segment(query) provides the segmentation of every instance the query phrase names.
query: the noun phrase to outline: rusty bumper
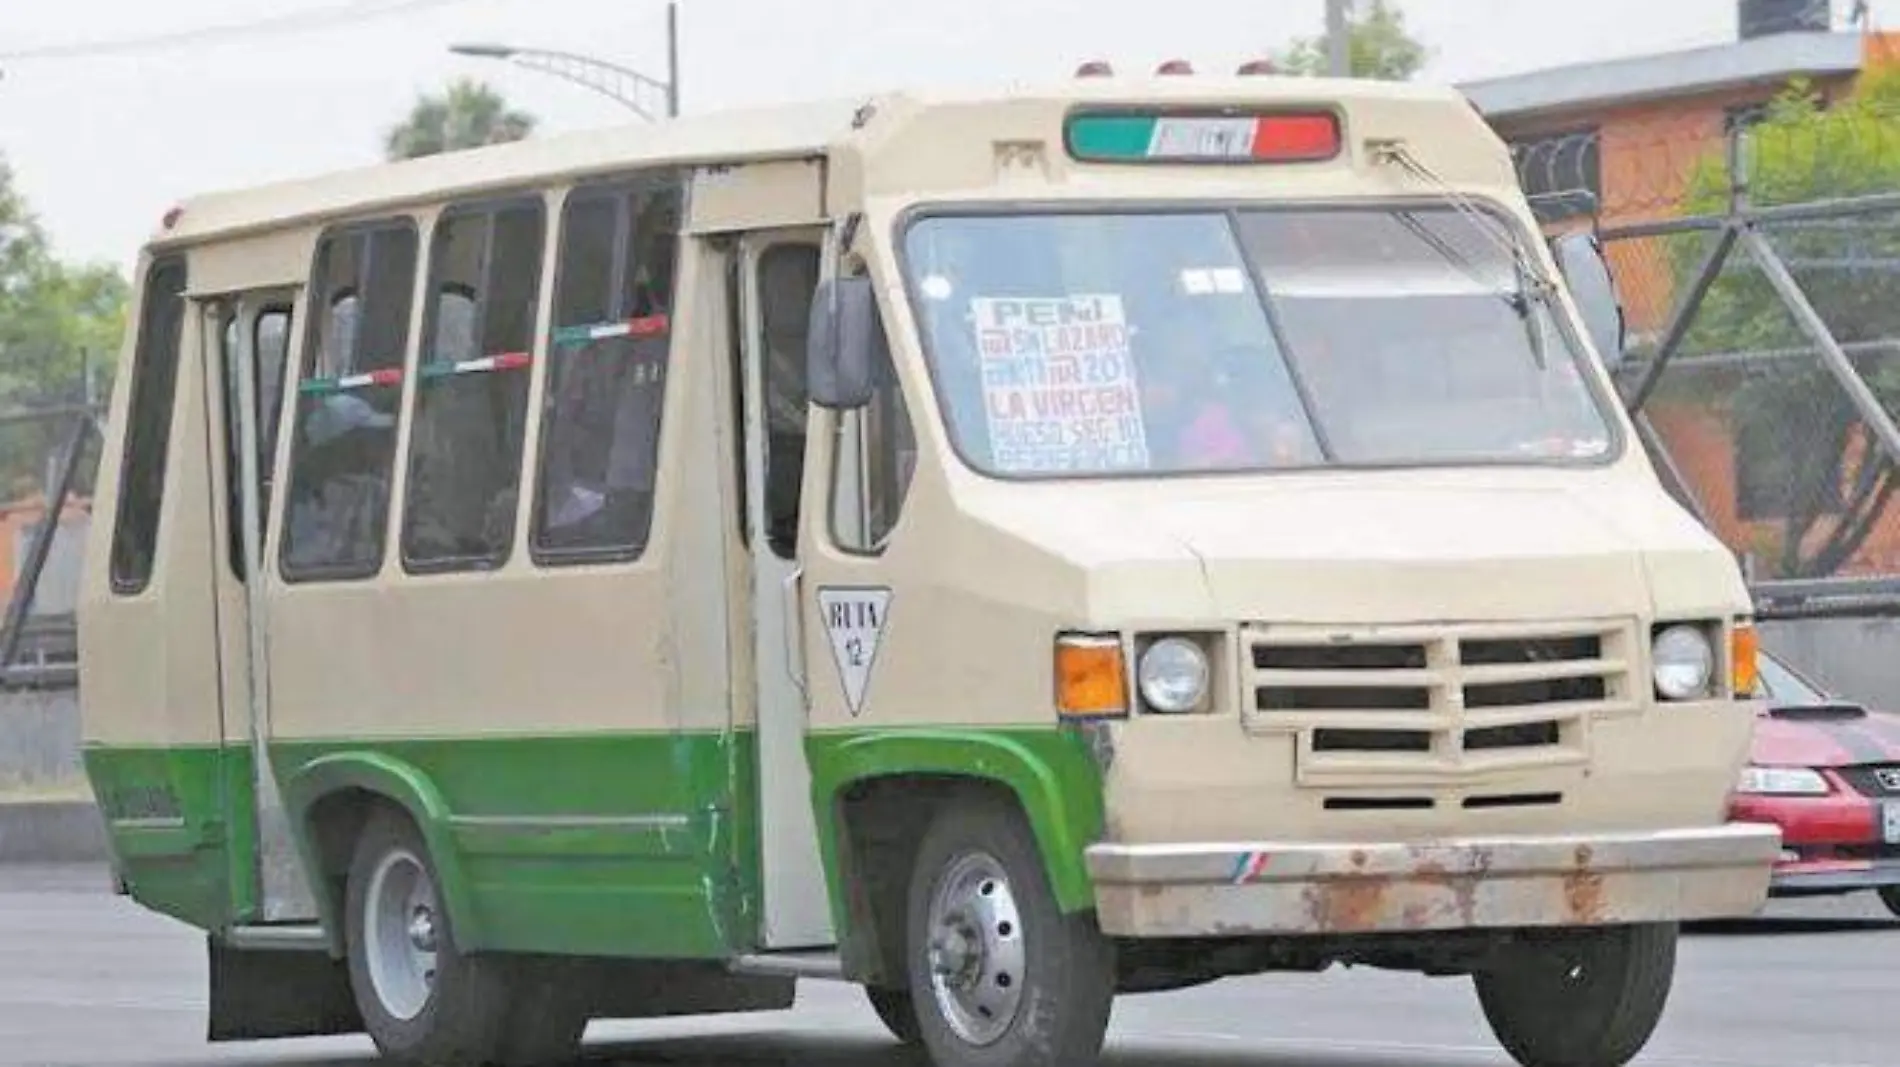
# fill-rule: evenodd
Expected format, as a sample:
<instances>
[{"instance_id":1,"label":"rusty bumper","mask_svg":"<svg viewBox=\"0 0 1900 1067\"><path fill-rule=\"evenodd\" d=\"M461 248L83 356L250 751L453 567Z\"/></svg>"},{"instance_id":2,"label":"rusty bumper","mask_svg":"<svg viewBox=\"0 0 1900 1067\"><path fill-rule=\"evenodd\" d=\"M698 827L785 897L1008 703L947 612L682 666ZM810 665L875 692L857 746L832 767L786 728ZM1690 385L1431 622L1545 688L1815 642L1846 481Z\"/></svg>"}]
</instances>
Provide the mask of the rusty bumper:
<instances>
[{"instance_id":1,"label":"rusty bumper","mask_svg":"<svg viewBox=\"0 0 1900 1067\"><path fill-rule=\"evenodd\" d=\"M1732 822L1724 826L1644 832L1453 839L1418 843L1271 843L1142 845L1099 844L1087 850L1101 928L1114 937L1171 937L1394 932L1693 920L1754 914L1766 899L1772 867L1780 848L1780 831L1774 826Z\"/></svg>"}]
</instances>

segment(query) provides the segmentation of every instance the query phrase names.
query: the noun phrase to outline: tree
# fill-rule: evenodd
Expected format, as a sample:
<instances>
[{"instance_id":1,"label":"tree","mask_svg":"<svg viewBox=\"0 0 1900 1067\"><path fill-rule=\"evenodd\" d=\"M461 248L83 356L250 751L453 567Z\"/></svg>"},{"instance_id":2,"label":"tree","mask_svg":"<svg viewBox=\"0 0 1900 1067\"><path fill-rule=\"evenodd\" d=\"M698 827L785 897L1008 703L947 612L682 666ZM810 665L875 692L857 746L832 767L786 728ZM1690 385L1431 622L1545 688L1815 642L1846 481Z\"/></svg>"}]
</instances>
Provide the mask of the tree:
<instances>
[{"instance_id":1,"label":"tree","mask_svg":"<svg viewBox=\"0 0 1900 1067\"><path fill-rule=\"evenodd\" d=\"M0 159L0 411L84 400L88 366L103 397L122 340L129 287L117 269L106 265L62 263L54 255L42 226L14 187L11 169ZM11 500L42 487L46 458L71 429L63 421L56 423L18 424L0 431L0 500ZM88 470L79 485L84 492L91 482Z\"/></svg>"},{"instance_id":2,"label":"tree","mask_svg":"<svg viewBox=\"0 0 1900 1067\"><path fill-rule=\"evenodd\" d=\"M1743 475L1756 487L1758 517L1778 527L1750 546L1766 558L1763 577L1806 578L1835 576L1859 552L1900 489L1900 470L1862 421L1844 390L1760 271L1738 250L1710 290L1684 345L1686 351L1730 353L1747 357L1746 368L1725 398L1729 423L1739 440L1756 446L1742 449ZM1824 200L1900 190L1900 70L1866 72L1853 92L1825 108L1807 83L1798 81L1778 96L1744 139L1747 187L1751 203L1762 206ZM1900 218L1890 211L1843 218L1765 225L1761 229L1837 340L1848 347L1863 378L1889 413L1900 413L1900 361L1856 346L1900 340ZM1732 183L1725 146L1701 161L1690 176L1687 213L1717 215L1726 212ZM1685 289L1702 248L1680 241L1672 251L1676 291Z\"/></svg>"},{"instance_id":3,"label":"tree","mask_svg":"<svg viewBox=\"0 0 1900 1067\"><path fill-rule=\"evenodd\" d=\"M1430 57L1428 47L1408 33L1403 12L1390 0L1349 0L1348 41L1350 72L1353 77L1405 82L1416 75ZM1299 39L1275 58L1275 64L1282 72L1307 76L1325 75L1329 70L1328 53L1329 37L1323 35Z\"/></svg>"},{"instance_id":4,"label":"tree","mask_svg":"<svg viewBox=\"0 0 1900 1067\"><path fill-rule=\"evenodd\" d=\"M526 112L510 109L502 95L487 84L464 78L450 85L444 94L420 94L407 119L386 132L385 156L393 161L525 139L533 133L538 121Z\"/></svg>"}]
</instances>

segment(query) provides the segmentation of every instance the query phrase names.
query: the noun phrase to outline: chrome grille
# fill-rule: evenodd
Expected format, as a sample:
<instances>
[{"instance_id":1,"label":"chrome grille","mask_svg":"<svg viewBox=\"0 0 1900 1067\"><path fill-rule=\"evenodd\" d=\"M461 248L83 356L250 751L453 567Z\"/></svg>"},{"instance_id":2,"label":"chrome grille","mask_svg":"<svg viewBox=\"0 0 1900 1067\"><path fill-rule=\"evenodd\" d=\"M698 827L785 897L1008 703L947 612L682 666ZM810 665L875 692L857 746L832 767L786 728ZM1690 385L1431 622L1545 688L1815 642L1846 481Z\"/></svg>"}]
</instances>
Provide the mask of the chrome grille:
<instances>
[{"instance_id":1,"label":"chrome grille","mask_svg":"<svg viewBox=\"0 0 1900 1067\"><path fill-rule=\"evenodd\" d=\"M1455 778L1485 771L1557 765L1586 760L1591 717L1635 710L1636 624L1632 619L1516 625L1486 624L1402 627L1249 626L1242 629L1250 730L1297 733L1301 782L1372 777Z\"/></svg>"}]
</instances>

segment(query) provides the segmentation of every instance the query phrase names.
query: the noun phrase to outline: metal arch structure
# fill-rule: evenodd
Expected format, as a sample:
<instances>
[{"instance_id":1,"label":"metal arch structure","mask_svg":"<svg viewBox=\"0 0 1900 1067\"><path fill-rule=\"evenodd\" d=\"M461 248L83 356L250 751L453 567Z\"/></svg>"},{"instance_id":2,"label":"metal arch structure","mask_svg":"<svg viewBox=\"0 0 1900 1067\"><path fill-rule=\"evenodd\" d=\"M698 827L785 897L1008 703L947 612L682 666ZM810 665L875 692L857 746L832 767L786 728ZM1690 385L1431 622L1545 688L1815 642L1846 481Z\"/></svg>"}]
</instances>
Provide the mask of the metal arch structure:
<instances>
[{"instance_id":1,"label":"metal arch structure","mask_svg":"<svg viewBox=\"0 0 1900 1067\"><path fill-rule=\"evenodd\" d=\"M456 47L460 54L502 59L526 69L548 74L580 85L616 101L649 121L656 121L659 114L677 115L677 86L671 81L661 81L617 64L577 54L552 50L477 45ZM642 95L660 98L658 108L642 103Z\"/></svg>"}]
</instances>

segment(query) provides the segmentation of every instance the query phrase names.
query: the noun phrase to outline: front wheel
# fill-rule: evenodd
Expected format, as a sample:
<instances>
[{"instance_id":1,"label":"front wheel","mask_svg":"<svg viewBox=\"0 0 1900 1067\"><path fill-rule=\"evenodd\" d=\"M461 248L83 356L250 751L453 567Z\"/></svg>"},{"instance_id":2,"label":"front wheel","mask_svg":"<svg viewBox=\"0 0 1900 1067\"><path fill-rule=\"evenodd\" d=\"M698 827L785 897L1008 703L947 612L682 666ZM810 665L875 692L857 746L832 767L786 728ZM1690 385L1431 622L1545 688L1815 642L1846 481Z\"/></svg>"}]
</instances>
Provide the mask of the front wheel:
<instances>
[{"instance_id":1,"label":"front wheel","mask_svg":"<svg viewBox=\"0 0 1900 1067\"><path fill-rule=\"evenodd\" d=\"M1502 1046L1522 1067L1623 1067L1643 1049L1661 1019L1673 979L1678 932L1675 924L1649 924L1529 934L1506 948L1492 965L1473 976L1485 1017Z\"/></svg>"},{"instance_id":2,"label":"front wheel","mask_svg":"<svg viewBox=\"0 0 1900 1067\"><path fill-rule=\"evenodd\" d=\"M865 992L874 1012L889 1032L904 1046L913 1047L921 1045L921 1037L913 998L908 990L866 986Z\"/></svg>"},{"instance_id":3,"label":"front wheel","mask_svg":"<svg viewBox=\"0 0 1900 1067\"><path fill-rule=\"evenodd\" d=\"M909 893L907 950L909 977L920 1035L934 1062L942 1067L1082 1067L1097 1061L1107 1027L1115 985L1114 949L1088 915L1065 915L1057 906L1031 832L1015 807L984 798L959 800L941 808L920 845Z\"/></svg>"},{"instance_id":4,"label":"front wheel","mask_svg":"<svg viewBox=\"0 0 1900 1067\"><path fill-rule=\"evenodd\" d=\"M1886 907L1896 918L1900 918L1900 885L1893 885L1880 888L1878 894L1881 900Z\"/></svg>"}]
</instances>

